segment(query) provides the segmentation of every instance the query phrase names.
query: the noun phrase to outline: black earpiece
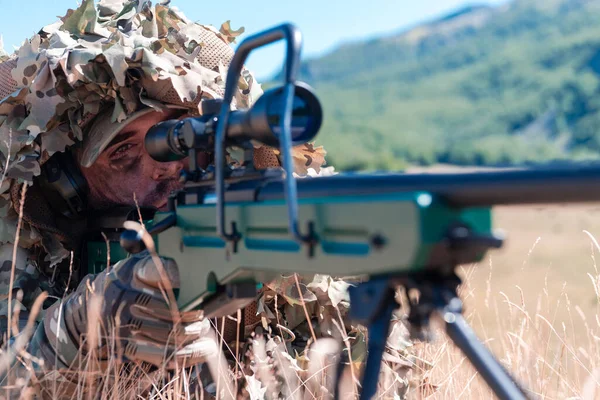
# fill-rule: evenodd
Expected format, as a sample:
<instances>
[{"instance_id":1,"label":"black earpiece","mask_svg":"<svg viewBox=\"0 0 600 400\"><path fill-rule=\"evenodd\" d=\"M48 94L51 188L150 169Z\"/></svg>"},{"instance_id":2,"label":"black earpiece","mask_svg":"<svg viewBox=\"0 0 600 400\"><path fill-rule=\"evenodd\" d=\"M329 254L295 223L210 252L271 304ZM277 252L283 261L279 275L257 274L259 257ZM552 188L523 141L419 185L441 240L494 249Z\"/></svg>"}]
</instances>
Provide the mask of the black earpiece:
<instances>
[{"instance_id":1,"label":"black earpiece","mask_svg":"<svg viewBox=\"0 0 600 400\"><path fill-rule=\"evenodd\" d=\"M70 151L57 152L42 165L39 180L40 186L44 189L44 193L50 205L54 211L70 219L78 219L84 216L87 211L87 207L88 185Z\"/></svg>"}]
</instances>

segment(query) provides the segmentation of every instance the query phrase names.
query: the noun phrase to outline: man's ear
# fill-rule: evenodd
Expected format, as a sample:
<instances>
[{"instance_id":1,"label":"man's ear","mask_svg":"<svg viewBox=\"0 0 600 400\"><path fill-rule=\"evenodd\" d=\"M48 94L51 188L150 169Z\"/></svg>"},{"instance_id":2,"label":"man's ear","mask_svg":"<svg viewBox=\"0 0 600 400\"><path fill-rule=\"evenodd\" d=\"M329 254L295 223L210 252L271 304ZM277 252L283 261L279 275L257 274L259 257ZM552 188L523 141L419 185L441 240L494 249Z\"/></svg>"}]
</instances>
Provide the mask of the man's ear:
<instances>
[{"instance_id":1,"label":"man's ear","mask_svg":"<svg viewBox=\"0 0 600 400\"><path fill-rule=\"evenodd\" d=\"M57 152L44 163L41 168L41 174L39 178L39 183L42 189L47 196L47 199L54 211L70 219L79 219L85 217L88 209L88 195L89 189L86 180L81 172L76 159L77 155L68 150L64 152Z\"/></svg>"}]
</instances>

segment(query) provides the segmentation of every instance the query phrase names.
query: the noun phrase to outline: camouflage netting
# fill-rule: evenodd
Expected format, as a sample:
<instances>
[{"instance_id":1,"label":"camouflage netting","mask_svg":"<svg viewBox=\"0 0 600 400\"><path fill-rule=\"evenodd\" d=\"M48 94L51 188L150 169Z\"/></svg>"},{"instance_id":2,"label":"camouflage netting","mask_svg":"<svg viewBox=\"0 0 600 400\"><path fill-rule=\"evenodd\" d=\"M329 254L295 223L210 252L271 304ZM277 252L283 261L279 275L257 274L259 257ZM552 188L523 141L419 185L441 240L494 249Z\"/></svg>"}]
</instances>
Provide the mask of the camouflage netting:
<instances>
[{"instance_id":1,"label":"camouflage netting","mask_svg":"<svg viewBox=\"0 0 600 400\"><path fill-rule=\"evenodd\" d=\"M160 5L152 6L150 2L101 1L96 9L92 0L87 0L76 10L71 10L58 22L45 27L19 49L17 65L11 72L15 84L14 91L0 102L0 148L4 157L11 157L7 177L30 182L39 172L39 164L53 154L83 138L83 127L102 109L109 105L113 109L112 120L119 122L143 106L161 108L164 103L181 104L197 112L199 99L221 97L224 89L225 63L229 62L233 53L231 47L223 45L230 43L239 32L228 31L225 24L219 32L212 27L191 23L175 9ZM244 71L236 98L237 107L248 107L263 92L248 71ZM154 84L159 81L169 82L168 86Z\"/></svg>"}]
</instances>

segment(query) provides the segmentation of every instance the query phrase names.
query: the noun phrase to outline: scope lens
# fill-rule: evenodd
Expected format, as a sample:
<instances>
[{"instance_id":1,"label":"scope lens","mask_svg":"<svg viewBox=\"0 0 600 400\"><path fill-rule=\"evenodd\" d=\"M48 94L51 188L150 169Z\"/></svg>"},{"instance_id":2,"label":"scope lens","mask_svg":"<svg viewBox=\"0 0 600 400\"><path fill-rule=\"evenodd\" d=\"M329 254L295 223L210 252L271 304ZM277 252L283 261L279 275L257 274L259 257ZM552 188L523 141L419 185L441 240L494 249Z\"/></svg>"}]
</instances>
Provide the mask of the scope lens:
<instances>
[{"instance_id":1,"label":"scope lens","mask_svg":"<svg viewBox=\"0 0 600 400\"><path fill-rule=\"evenodd\" d=\"M316 97L302 87L296 87L292 110L291 133L293 144L301 144L311 140L318 130L320 126L321 116L321 111ZM277 94L272 97L267 107L267 116L268 122L272 131L275 135L280 135L281 131L280 122L280 115L283 105L284 95L281 89Z\"/></svg>"}]
</instances>

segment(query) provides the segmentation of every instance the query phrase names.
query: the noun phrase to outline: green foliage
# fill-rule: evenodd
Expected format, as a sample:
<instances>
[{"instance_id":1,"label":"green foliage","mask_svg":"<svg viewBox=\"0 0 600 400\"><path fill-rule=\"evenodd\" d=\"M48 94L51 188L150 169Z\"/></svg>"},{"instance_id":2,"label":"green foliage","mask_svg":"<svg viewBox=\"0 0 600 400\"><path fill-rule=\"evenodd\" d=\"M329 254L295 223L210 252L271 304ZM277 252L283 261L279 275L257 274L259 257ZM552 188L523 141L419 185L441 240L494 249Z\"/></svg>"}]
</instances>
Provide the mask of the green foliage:
<instances>
[{"instance_id":1,"label":"green foliage","mask_svg":"<svg viewBox=\"0 0 600 400\"><path fill-rule=\"evenodd\" d=\"M301 74L316 90L323 104L326 119L317 140L327 148L331 163L339 169L401 169L408 164L448 163L478 165L501 165L554 160L599 158L600 150L600 1L567 0L561 1L518 0L503 8L473 7L466 11L399 35L344 46L321 58L305 62Z\"/></svg>"}]
</instances>

